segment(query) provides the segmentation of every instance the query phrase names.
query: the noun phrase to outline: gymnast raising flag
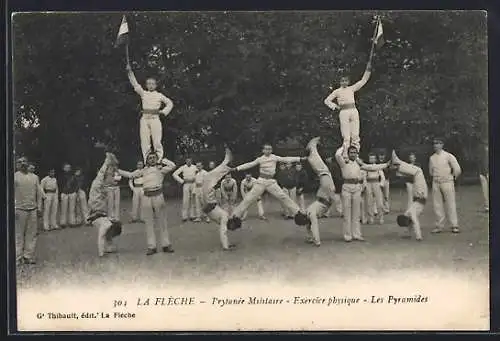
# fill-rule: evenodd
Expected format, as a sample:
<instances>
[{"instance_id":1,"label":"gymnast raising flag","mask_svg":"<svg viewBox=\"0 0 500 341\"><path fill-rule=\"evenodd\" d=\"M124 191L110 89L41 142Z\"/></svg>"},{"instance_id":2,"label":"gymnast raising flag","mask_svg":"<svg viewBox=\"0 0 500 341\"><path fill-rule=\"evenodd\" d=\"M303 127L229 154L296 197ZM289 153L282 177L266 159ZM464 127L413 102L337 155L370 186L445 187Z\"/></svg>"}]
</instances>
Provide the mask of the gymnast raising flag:
<instances>
[{"instance_id":1,"label":"gymnast raising flag","mask_svg":"<svg viewBox=\"0 0 500 341\"><path fill-rule=\"evenodd\" d=\"M382 24L378 17L372 40L372 44L368 62L364 73L361 79L350 86L350 77L344 74L340 79L340 87L335 90L324 100L324 104L334 111L339 108L339 114L341 134L343 139L343 150L347 153L349 146L354 146L359 153L360 147L360 132L359 113L356 106L355 99L355 92L359 91L368 81L371 75L372 67L372 60L375 46L380 47L384 44ZM347 154L343 156L346 158Z\"/></svg>"},{"instance_id":2,"label":"gymnast raising flag","mask_svg":"<svg viewBox=\"0 0 500 341\"><path fill-rule=\"evenodd\" d=\"M142 154L145 162L148 154L151 149L151 145L159 160L163 159L164 151L162 143L162 123L159 117L160 114L167 116L173 108L173 104L172 100L156 90L158 85L156 77L147 77L145 84L145 89L139 84L132 70L129 59L128 38L129 30L125 15L123 17L116 41L115 46L119 46L125 43L126 59L126 67L128 78L136 93L141 97L142 105L140 124L140 141Z\"/></svg>"}]
</instances>

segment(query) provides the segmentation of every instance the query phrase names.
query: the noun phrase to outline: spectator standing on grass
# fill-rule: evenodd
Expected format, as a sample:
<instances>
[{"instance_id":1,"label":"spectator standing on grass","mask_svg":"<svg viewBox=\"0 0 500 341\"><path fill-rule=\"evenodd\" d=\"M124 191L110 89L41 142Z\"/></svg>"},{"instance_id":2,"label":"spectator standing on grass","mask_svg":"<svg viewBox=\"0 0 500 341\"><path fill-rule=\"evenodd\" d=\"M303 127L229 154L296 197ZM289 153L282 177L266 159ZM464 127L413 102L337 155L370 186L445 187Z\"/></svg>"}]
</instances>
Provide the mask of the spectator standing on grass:
<instances>
[{"instance_id":1,"label":"spectator standing on grass","mask_svg":"<svg viewBox=\"0 0 500 341\"><path fill-rule=\"evenodd\" d=\"M74 175L71 171L71 166L68 162L63 165L63 174L61 175L59 188L61 193L60 214L60 224L61 228L65 228L69 226L74 226L76 223L75 211L76 207L77 186Z\"/></svg>"},{"instance_id":2,"label":"spectator standing on grass","mask_svg":"<svg viewBox=\"0 0 500 341\"><path fill-rule=\"evenodd\" d=\"M484 203L484 211L489 213L489 158L488 145L485 145L482 149L480 160L480 168L479 175L482 191Z\"/></svg>"},{"instance_id":3,"label":"spectator standing on grass","mask_svg":"<svg viewBox=\"0 0 500 341\"><path fill-rule=\"evenodd\" d=\"M60 229L57 222L57 216L59 203L58 200L59 192L58 187L57 180L55 176L55 169L50 169L47 176L42 179L40 185L42 193L42 197L44 202L43 209L43 227L45 231Z\"/></svg>"},{"instance_id":4,"label":"spectator standing on grass","mask_svg":"<svg viewBox=\"0 0 500 341\"><path fill-rule=\"evenodd\" d=\"M16 247L16 260L18 264L36 264L34 257L38 233L38 217L42 211L42 194L37 177L33 174L28 172L28 163L26 158L19 159L19 169L14 175L15 212L15 225Z\"/></svg>"},{"instance_id":5,"label":"spectator standing on grass","mask_svg":"<svg viewBox=\"0 0 500 341\"><path fill-rule=\"evenodd\" d=\"M184 222L195 219L195 204L194 187L195 177L197 172L197 168L193 163L191 158L187 158L184 165L183 165L176 170L175 171L172 176L178 183L182 185L182 221Z\"/></svg>"},{"instance_id":6,"label":"spectator standing on grass","mask_svg":"<svg viewBox=\"0 0 500 341\"><path fill-rule=\"evenodd\" d=\"M85 178L83 174L82 169L78 167L75 171L76 193L77 194L76 199L76 210L75 208L76 216L76 221L77 225L84 224L86 223L88 216L88 210L87 197L85 189Z\"/></svg>"},{"instance_id":7,"label":"spectator standing on grass","mask_svg":"<svg viewBox=\"0 0 500 341\"><path fill-rule=\"evenodd\" d=\"M457 214L455 191L455 181L461 174L461 168L455 156L443 149L445 141L441 138L434 138L433 143L434 153L429 160L429 173L432 179L432 190L434 211L436 216L436 226L432 233L439 233L443 231L446 215L451 225L452 233L460 233Z\"/></svg>"},{"instance_id":8,"label":"spectator standing on grass","mask_svg":"<svg viewBox=\"0 0 500 341\"><path fill-rule=\"evenodd\" d=\"M133 194L132 199L132 210L131 214L132 216L131 223L142 222L142 213L143 193L144 195L143 188L143 177L138 177L129 179L129 186ZM136 165L136 170L140 170L144 168L144 164L142 160L139 160Z\"/></svg>"},{"instance_id":9,"label":"spectator standing on grass","mask_svg":"<svg viewBox=\"0 0 500 341\"><path fill-rule=\"evenodd\" d=\"M118 172L118 168L117 164L112 164L106 168L106 172L104 178L104 185L106 189L107 197L107 208L108 212L107 214L108 218L114 221L120 221L120 192L119 181L121 180L121 176Z\"/></svg>"}]
</instances>

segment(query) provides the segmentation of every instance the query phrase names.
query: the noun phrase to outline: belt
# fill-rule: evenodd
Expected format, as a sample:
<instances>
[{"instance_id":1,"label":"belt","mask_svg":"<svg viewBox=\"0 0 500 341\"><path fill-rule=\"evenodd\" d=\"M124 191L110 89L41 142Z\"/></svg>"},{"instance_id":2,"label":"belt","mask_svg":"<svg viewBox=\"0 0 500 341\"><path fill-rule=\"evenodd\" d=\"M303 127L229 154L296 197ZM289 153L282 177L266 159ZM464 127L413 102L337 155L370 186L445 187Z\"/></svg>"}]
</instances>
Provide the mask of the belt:
<instances>
[{"instance_id":1,"label":"belt","mask_svg":"<svg viewBox=\"0 0 500 341\"><path fill-rule=\"evenodd\" d=\"M361 180L357 179L344 179L344 184L361 184L362 182Z\"/></svg>"},{"instance_id":2,"label":"belt","mask_svg":"<svg viewBox=\"0 0 500 341\"><path fill-rule=\"evenodd\" d=\"M91 223L97 219L100 218L107 217L107 214L106 214L102 212L94 212L96 213L91 213L87 219L88 222Z\"/></svg>"},{"instance_id":3,"label":"belt","mask_svg":"<svg viewBox=\"0 0 500 341\"><path fill-rule=\"evenodd\" d=\"M447 179L437 178L433 177L433 182L439 183L454 182L454 180L452 179Z\"/></svg>"},{"instance_id":4,"label":"belt","mask_svg":"<svg viewBox=\"0 0 500 341\"><path fill-rule=\"evenodd\" d=\"M133 187L139 188L144 186L141 184L134 184Z\"/></svg>"},{"instance_id":5,"label":"belt","mask_svg":"<svg viewBox=\"0 0 500 341\"><path fill-rule=\"evenodd\" d=\"M424 205L425 205L427 199L426 198L418 197L413 197L413 201L416 202L418 202Z\"/></svg>"},{"instance_id":6,"label":"belt","mask_svg":"<svg viewBox=\"0 0 500 341\"><path fill-rule=\"evenodd\" d=\"M317 197L316 200L322 204L328 207L330 207L332 203L330 200L322 197Z\"/></svg>"},{"instance_id":7,"label":"belt","mask_svg":"<svg viewBox=\"0 0 500 341\"><path fill-rule=\"evenodd\" d=\"M201 188L203 187L203 184L201 183L202 184L196 183L196 187Z\"/></svg>"},{"instance_id":8,"label":"belt","mask_svg":"<svg viewBox=\"0 0 500 341\"><path fill-rule=\"evenodd\" d=\"M217 205L217 203L209 203L205 205L202 210L203 210L204 213L207 214L214 210Z\"/></svg>"},{"instance_id":9,"label":"belt","mask_svg":"<svg viewBox=\"0 0 500 341\"><path fill-rule=\"evenodd\" d=\"M193 183L196 181L194 179L190 179L188 180L184 179L184 183L190 184L188 183Z\"/></svg>"},{"instance_id":10,"label":"belt","mask_svg":"<svg viewBox=\"0 0 500 341\"><path fill-rule=\"evenodd\" d=\"M164 193L162 188L157 188L159 189L144 190L144 195L148 197L152 197L157 196Z\"/></svg>"},{"instance_id":11,"label":"belt","mask_svg":"<svg viewBox=\"0 0 500 341\"><path fill-rule=\"evenodd\" d=\"M54 193L57 191L54 189L44 189L44 192L47 193Z\"/></svg>"},{"instance_id":12,"label":"belt","mask_svg":"<svg viewBox=\"0 0 500 341\"><path fill-rule=\"evenodd\" d=\"M340 111L341 110L356 109L356 107L355 103L347 103L349 104L345 104L338 106L340 107Z\"/></svg>"},{"instance_id":13,"label":"belt","mask_svg":"<svg viewBox=\"0 0 500 341\"><path fill-rule=\"evenodd\" d=\"M142 114L157 115L160 113L158 109L142 109L141 112Z\"/></svg>"},{"instance_id":14,"label":"belt","mask_svg":"<svg viewBox=\"0 0 500 341\"><path fill-rule=\"evenodd\" d=\"M380 182L380 179L376 178L377 179L367 179L367 182L371 183L375 183Z\"/></svg>"},{"instance_id":15,"label":"belt","mask_svg":"<svg viewBox=\"0 0 500 341\"><path fill-rule=\"evenodd\" d=\"M259 177L265 179L274 179L274 176L273 175L261 174L260 173Z\"/></svg>"}]
</instances>

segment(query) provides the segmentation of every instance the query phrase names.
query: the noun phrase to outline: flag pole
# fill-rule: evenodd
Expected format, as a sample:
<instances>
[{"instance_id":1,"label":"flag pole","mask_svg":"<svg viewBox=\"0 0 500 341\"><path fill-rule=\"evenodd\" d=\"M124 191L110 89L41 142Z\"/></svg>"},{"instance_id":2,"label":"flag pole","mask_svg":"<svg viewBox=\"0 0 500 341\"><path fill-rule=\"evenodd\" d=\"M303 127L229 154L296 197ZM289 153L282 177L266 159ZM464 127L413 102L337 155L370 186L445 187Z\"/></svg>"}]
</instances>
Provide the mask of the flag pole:
<instances>
[{"instance_id":1,"label":"flag pole","mask_svg":"<svg viewBox=\"0 0 500 341\"><path fill-rule=\"evenodd\" d=\"M371 61L373 56L375 44L375 39L377 34L378 28L380 24L380 16L377 16L377 23L375 27L374 33L372 39L372 43L369 57L369 61Z\"/></svg>"},{"instance_id":2,"label":"flag pole","mask_svg":"<svg viewBox=\"0 0 500 341\"><path fill-rule=\"evenodd\" d=\"M130 65L129 52L129 44L130 43L126 42L125 47L126 61L127 65Z\"/></svg>"}]
</instances>

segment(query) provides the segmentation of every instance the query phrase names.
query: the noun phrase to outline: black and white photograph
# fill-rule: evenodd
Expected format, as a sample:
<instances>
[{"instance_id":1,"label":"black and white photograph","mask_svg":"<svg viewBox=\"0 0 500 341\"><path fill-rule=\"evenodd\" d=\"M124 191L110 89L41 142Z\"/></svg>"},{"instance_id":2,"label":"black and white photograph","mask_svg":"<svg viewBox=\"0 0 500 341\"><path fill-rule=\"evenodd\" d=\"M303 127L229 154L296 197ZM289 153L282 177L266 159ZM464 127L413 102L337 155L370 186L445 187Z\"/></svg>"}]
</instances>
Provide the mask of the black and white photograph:
<instances>
[{"instance_id":1,"label":"black and white photograph","mask_svg":"<svg viewBox=\"0 0 500 341\"><path fill-rule=\"evenodd\" d=\"M430 11L330 10L326 11L144 11L115 12L19 12L12 14L11 35L13 159L16 167L11 174L14 221L8 237L16 245L9 262L15 268L17 327L21 332L150 331L423 331L486 331L490 329L488 62L487 11Z\"/></svg>"}]
</instances>

